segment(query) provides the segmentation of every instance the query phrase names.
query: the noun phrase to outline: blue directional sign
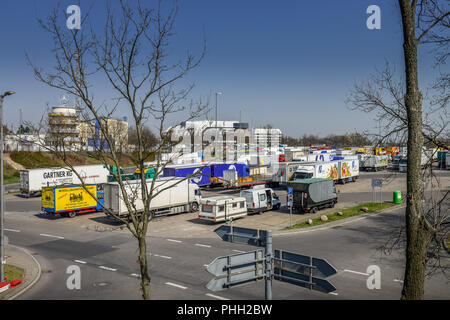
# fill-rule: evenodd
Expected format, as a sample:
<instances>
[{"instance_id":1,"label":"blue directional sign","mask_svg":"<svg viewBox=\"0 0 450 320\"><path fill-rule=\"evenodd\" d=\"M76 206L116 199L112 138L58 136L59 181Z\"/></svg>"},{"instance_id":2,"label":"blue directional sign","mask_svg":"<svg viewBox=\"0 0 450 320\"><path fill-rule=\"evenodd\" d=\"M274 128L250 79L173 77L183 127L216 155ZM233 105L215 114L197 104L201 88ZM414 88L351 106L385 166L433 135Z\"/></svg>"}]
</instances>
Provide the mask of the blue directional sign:
<instances>
[{"instance_id":1,"label":"blue directional sign","mask_svg":"<svg viewBox=\"0 0 450 320\"><path fill-rule=\"evenodd\" d=\"M236 243L249 244L247 245L261 246L261 247L265 246L267 235L267 231L265 230L252 229L239 227L227 226L221 226L215 230L215 233L225 241Z\"/></svg>"},{"instance_id":2,"label":"blue directional sign","mask_svg":"<svg viewBox=\"0 0 450 320\"><path fill-rule=\"evenodd\" d=\"M288 193L289 195L293 195L293 187L288 187Z\"/></svg>"}]
</instances>

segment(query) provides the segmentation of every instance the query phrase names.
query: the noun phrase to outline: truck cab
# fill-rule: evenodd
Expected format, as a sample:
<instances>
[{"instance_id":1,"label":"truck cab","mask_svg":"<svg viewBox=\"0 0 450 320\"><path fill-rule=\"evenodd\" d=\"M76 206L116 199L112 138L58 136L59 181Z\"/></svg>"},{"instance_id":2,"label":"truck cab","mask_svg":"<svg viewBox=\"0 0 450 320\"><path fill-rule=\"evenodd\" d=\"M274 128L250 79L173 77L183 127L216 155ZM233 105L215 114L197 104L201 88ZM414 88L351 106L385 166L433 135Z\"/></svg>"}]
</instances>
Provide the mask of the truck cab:
<instances>
[{"instance_id":1,"label":"truck cab","mask_svg":"<svg viewBox=\"0 0 450 320\"><path fill-rule=\"evenodd\" d=\"M290 181L294 180L305 179L309 179L314 177L314 168L310 166L299 166L292 176L290 180Z\"/></svg>"}]
</instances>

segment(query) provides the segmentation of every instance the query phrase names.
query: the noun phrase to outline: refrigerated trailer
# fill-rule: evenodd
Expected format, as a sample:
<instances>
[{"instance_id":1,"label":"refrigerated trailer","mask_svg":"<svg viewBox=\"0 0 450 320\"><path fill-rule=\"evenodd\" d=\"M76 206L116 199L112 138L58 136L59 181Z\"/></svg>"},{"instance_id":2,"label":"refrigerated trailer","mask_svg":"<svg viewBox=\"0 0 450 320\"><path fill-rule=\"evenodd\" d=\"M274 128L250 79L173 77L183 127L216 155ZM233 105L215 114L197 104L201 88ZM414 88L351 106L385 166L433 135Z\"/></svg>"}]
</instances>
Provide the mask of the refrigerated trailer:
<instances>
[{"instance_id":1,"label":"refrigerated trailer","mask_svg":"<svg viewBox=\"0 0 450 320\"><path fill-rule=\"evenodd\" d=\"M359 176L359 160L354 160L341 160L326 162L320 162L304 164L298 166L296 172L290 177L289 181L295 180L317 178L332 179L337 182L344 183L351 181L355 181Z\"/></svg>"},{"instance_id":2,"label":"refrigerated trailer","mask_svg":"<svg viewBox=\"0 0 450 320\"><path fill-rule=\"evenodd\" d=\"M20 170L20 190L22 194L28 197L32 195L37 195L42 193L42 188L47 187L51 187L63 185L80 185L81 181L75 173L69 167L55 167L53 168L43 168ZM109 169L107 169L105 165L84 165L82 166L74 166L74 170L80 175L85 184L102 184L107 182L109 173Z\"/></svg>"},{"instance_id":3,"label":"refrigerated trailer","mask_svg":"<svg viewBox=\"0 0 450 320\"><path fill-rule=\"evenodd\" d=\"M186 179L175 177L163 177L157 179L154 184L153 197L150 202L150 210L154 216L160 216L188 212L197 212L200 201L200 190L198 185L193 183ZM121 216L128 216L129 214L124 197L118 182L104 184L104 204L105 208L109 209L113 214ZM130 203L134 206L137 213L144 212L144 204L142 200L141 185L141 181L136 180L124 182L125 191ZM148 192L150 192L151 185L153 180L146 180Z\"/></svg>"}]
</instances>

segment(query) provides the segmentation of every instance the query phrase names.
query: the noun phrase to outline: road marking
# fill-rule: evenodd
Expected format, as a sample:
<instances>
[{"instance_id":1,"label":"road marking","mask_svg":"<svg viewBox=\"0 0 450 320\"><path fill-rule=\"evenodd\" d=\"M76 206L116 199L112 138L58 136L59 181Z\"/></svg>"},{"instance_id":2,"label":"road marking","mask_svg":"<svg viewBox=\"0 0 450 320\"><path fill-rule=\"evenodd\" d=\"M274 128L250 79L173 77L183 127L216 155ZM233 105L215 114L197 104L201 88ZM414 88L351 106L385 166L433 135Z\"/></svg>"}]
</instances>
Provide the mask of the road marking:
<instances>
[{"instance_id":1,"label":"road marking","mask_svg":"<svg viewBox=\"0 0 450 320\"><path fill-rule=\"evenodd\" d=\"M232 251L240 253L244 253L246 251L236 250L232 250Z\"/></svg>"},{"instance_id":2,"label":"road marking","mask_svg":"<svg viewBox=\"0 0 450 320\"><path fill-rule=\"evenodd\" d=\"M395 282L399 282L403 283L405 281L397 279L396 279L392 280Z\"/></svg>"},{"instance_id":3,"label":"road marking","mask_svg":"<svg viewBox=\"0 0 450 320\"><path fill-rule=\"evenodd\" d=\"M209 245L199 244L195 244L196 246L203 247L211 248L211 246Z\"/></svg>"},{"instance_id":4,"label":"road marking","mask_svg":"<svg viewBox=\"0 0 450 320\"><path fill-rule=\"evenodd\" d=\"M83 264L86 264L87 262L79 260L74 260L75 262Z\"/></svg>"},{"instance_id":5,"label":"road marking","mask_svg":"<svg viewBox=\"0 0 450 320\"><path fill-rule=\"evenodd\" d=\"M361 275L368 276L371 274L360 272L359 272L351 270L346 269L342 271L347 272L348 272Z\"/></svg>"},{"instance_id":6,"label":"road marking","mask_svg":"<svg viewBox=\"0 0 450 320\"><path fill-rule=\"evenodd\" d=\"M183 242L179 240L168 239L165 240L178 243L179 243Z\"/></svg>"},{"instance_id":7,"label":"road marking","mask_svg":"<svg viewBox=\"0 0 450 320\"><path fill-rule=\"evenodd\" d=\"M117 271L117 269L115 269L103 266L99 266L99 268L109 271Z\"/></svg>"},{"instance_id":8,"label":"road marking","mask_svg":"<svg viewBox=\"0 0 450 320\"><path fill-rule=\"evenodd\" d=\"M52 235L44 234L40 234L41 236L50 237L61 239L64 239L64 237Z\"/></svg>"},{"instance_id":9,"label":"road marking","mask_svg":"<svg viewBox=\"0 0 450 320\"><path fill-rule=\"evenodd\" d=\"M20 230L10 229L5 228L4 230L7 231L16 232L20 232Z\"/></svg>"},{"instance_id":10,"label":"road marking","mask_svg":"<svg viewBox=\"0 0 450 320\"><path fill-rule=\"evenodd\" d=\"M208 264L204 264L205 267L208 267L210 265Z\"/></svg>"},{"instance_id":11,"label":"road marking","mask_svg":"<svg viewBox=\"0 0 450 320\"><path fill-rule=\"evenodd\" d=\"M176 284L169 282L164 283L167 285L168 285L183 289L187 289L188 288L177 284Z\"/></svg>"},{"instance_id":12,"label":"road marking","mask_svg":"<svg viewBox=\"0 0 450 320\"><path fill-rule=\"evenodd\" d=\"M208 293L205 295L207 296L221 300L230 300L230 299L222 297Z\"/></svg>"},{"instance_id":13,"label":"road marking","mask_svg":"<svg viewBox=\"0 0 450 320\"><path fill-rule=\"evenodd\" d=\"M331 292L329 294L337 296L338 294L339 293Z\"/></svg>"},{"instance_id":14,"label":"road marking","mask_svg":"<svg viewBox=\"0 0 450 320\"><path fill-rule=\"evenodd\" d=\"M140 275L133 273L130 275L134 277L140 278Z\"/></svg>"},{"instance_id":15,"label":"road marking","mask_svg":"<svg viewBox=\"0 0 450 320\"><path fill-rule=\"evenodd\" d=\"M166 256L155 254L150 254L156 257L159 257L167 259L172 259L172 257Z\"/></svg>"}]
</instances>

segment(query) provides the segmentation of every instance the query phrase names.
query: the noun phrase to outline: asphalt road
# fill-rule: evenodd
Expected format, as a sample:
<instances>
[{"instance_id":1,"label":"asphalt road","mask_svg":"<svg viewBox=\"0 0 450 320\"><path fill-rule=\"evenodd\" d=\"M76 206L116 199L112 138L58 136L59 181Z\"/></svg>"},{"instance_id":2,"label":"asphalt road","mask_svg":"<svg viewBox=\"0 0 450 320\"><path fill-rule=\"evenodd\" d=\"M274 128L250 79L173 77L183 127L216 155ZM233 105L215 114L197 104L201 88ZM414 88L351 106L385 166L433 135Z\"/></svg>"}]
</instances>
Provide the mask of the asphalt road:
<instances>
[{"instance_id":1,"label":"asphalt road","mask_svg":"<svg viewBox=\"0 0 450 320\"><path fill-rule=\"evenodd\" d=\"M55 225L31 218L32 213L6 213L6 233L12 244L23 246L35 254L43 269L41 280L29 291L20 298L24 299L140 299L137 267L137 243L129 234L120 232L98 232L63 224ZM384 256L379 249L396 231L403 222L403 209L396 212L373 216L340 226L319 231L274 237L273 247L327 259L339 272L329 280L338 288L334 294L324 294L277 281L273 282L273 299L399 299L401 290L404 260L401 251ZM214 277L204 269L215 257L256 249L250 246L227 243L218 238L186 238L175 234L169 237L149 237L149 256L152 279L152 299L229 299L248 300L264 298L264 281L219 292L209 292L205 285ZM426 282L426 299L449 299L449 281L440 273ZM69 290L66 286L67 277L66 270L69 265L78 265L81 270L81 290ZM366 285L368 276L366 268L370 265L378 265L381 270L381 290L369 290Z\"/></svg>"}]
</instances>

